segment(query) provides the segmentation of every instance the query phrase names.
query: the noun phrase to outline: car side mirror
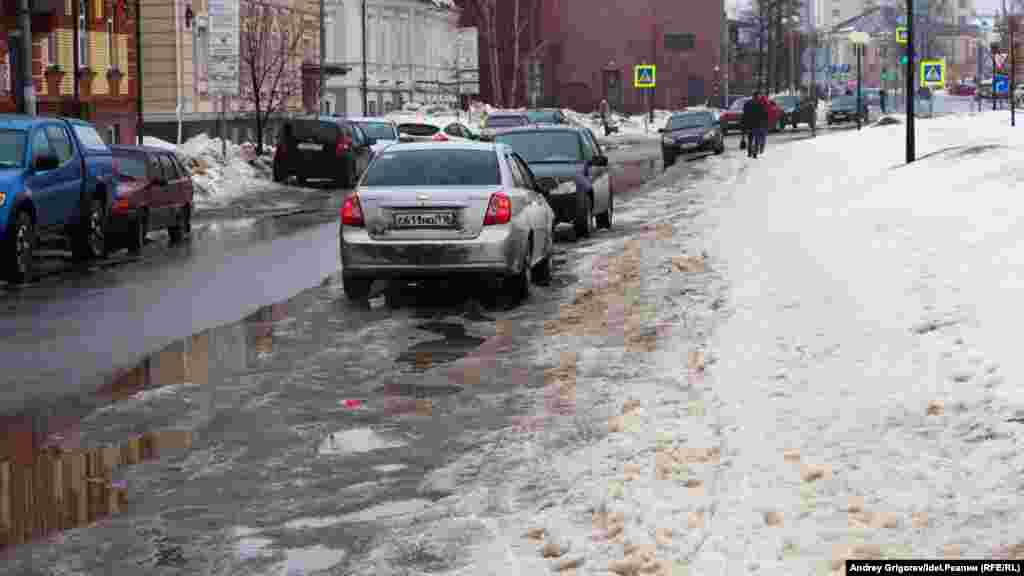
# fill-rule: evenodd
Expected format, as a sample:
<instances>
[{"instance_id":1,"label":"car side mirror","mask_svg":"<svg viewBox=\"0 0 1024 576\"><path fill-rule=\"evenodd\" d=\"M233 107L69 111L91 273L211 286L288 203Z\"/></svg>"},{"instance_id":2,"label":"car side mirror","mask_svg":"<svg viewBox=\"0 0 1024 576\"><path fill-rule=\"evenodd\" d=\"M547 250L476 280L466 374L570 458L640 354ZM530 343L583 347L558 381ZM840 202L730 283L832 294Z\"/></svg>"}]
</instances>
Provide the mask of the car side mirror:
<instances>
[{"instance_id":1,"label":"car side mirror","mask_svg":"<svg viewBox=\"0 0 1024 576\"><path fill-rule=\"evenodd\" d=\"M52 170L58 167L60 163L56 155L52 154L48 154L36 158L33 167L36 172L42 172Z\"/></svg>"},{"instance_id":2,"label":"car side mirror","mask_svg":"<svg viewBox=\"0 0 1024 576\"><path fill-rule=\"evenodd\" d=\"M599 156L594 157L591 161L591 165L598 167L608 167L608 158L605 156Z\"/></svg>"}]
</instances>

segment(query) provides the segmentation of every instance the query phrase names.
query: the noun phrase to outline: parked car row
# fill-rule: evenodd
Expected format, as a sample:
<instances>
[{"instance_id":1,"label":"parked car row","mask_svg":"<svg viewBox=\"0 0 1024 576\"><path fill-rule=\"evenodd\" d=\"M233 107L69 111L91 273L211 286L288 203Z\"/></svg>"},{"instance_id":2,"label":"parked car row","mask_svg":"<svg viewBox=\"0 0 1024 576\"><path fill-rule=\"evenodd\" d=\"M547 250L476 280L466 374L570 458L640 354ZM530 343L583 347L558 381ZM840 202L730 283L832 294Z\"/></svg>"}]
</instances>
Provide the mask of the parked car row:
<instances>
[{"instance_id":1,"label":"parked car row","mask_svg":"<svg viewBox=\"0 0 1024 576\"><path fill-rule=\"evenodd\" d=\"M555 227L560 222L572 223L578 238L589 236L597 226L611 228L614 210L614 194L606 157L592 132L586 128L553 124L511 126L494 135L494 142L479 142L466 138L450 138L442 142L425 133L415 140L398 142L375 156L354 192L343 201L339 238L344 292L355 302L369 297L374 281L451 283L468 278L483 280L491 293L503 292L517 301L528 297L532 284L550 280Z\"/></svg>"},{"instance_id":2,"label":"parked car row","mask_svg":"<svg viewBox=\"0 0 1024 576\"><path fill-rule=\"evenodd\" d=\"M772 131L779 132L790 126L795 129L801 124L811 125L815 118L816 110L813 101L802 96L790 95L784 95L768 100L770 107L769 116L772 121ZM743 108L751 97L741 97L734 100L728 109L722 112L720 117L723 133L727 134L731 131L743 131Z\"/></svg>"},{"instance_id":3,"label":"parked car row","mask_svg":"<svg viewBox=\"0 0 1024 576\"><path fill-rule=\"evenodd\" d=\"M32 281L36 271L35 252L40 243L54 241L70 247L73 257L80 262L99 258L118 248L139 249L149 230L168 229L172 241L180 241L190 232L193 197L192 183L187 171L173 153L157 148L126 146L109 147L90 123L75 119L0 114L0 271L4 280L17 284Z\"/></svg>"}]
</instances>

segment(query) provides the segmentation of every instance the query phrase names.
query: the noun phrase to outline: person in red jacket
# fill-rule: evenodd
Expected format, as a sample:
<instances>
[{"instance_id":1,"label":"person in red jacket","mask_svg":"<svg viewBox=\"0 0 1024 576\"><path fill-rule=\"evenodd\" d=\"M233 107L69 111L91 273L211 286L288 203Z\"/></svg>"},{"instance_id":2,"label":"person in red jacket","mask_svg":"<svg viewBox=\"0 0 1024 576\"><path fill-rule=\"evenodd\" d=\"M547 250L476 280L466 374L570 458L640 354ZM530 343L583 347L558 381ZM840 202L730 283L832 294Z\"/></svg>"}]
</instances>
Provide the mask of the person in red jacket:
<instances>
[{"instance_id":1,"label":"person in red jacket","mask_svg":"<svg viewBox=\"0 0 1024 576\"><path fill-rule=\"evenodd\" d=\"M763 153L766 145L767 133L770 129L777 122L778 114L778 109L774 102L765 95L759 95L759 101L762 111L760 116L761 124L757 132L755 141L757 146L755 156Z\"/></svg>"}]
</instances>

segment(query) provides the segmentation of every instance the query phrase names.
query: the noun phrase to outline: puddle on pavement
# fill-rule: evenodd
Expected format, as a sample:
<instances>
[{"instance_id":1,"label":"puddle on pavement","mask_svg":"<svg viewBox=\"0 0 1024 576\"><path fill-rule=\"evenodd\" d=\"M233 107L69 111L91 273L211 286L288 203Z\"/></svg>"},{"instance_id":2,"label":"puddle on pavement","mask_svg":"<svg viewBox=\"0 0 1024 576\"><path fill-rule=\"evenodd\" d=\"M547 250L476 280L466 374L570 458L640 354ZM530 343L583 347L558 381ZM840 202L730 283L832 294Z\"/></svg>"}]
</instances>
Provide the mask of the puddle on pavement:
<instances>
[{"instance_id":1,"label":"puddle on pavement","mask_svg":"<svg viewBox=\"0 0 1024 576\"><path fill-rule=\"evenodd\" d=\"M423 499L411 499L402 501L388 502L374 506L349 514L337 517L339 522L360 523L391 519L415 514L424 510L432 505L431 501Z\"/></svg>"},{"instance_id":2,"label":"puddle on pavement","mask_svg":"<svg viewBox=\"0 0 1024 576\"><path fill-rule=\"evenodd\" d=\"M395 438L390 438L377 433L367 427L331 433L322 441L318 449L318 455L348 455L400 447L408 444Z\"/></svg>"},{"instance_id":3,"label":"puddle on pavement","mask_svg":"<svg viewBox=\"0 0 1024 576\"><path fill-rule=\"evenodd\" d=\"M423 372L434 366L453 362L465 356L483 343L485 339L467 334L465 326L457 323L435 322L429 322L416 326L417 329L441 335L442 338L420 342L410 347L396 358L396 362L405 365L414 372Z\"/></svg>"},{"instance_id":4,"label":"puddle on pavement","mask_svg":"<svg viewBox=\"0 0 1024 576\"><path fill-rule=\"evenodd\" d=\"M402 464L387 464L381 465L373 466L373 470L377 472L386 474L388 473L397 472L405 469L409 466Z\"/></svg>"},{"instance_id":5,"label":"puddle on pavement","mask_svg":"<svg viewBox=\"0 0 1024 576\"><path fill-rule=\"evenodd\" d=\"M28 420L20 424L15 421L5 422L5 432L0 444L0 550L50 536L59 532L91 524L121 512L127 504L127 484L114 480L115 471L137 464L179 454L192 446L192 432L187 430L161 430L133 437L119 444L107 445L86 449L65 449L55 445L39 446L40 438Z\"/></svg>"},{"instance_id":6,"label":"puddle on pavement","mask_svg":"<svg viewBox=\"0 0 1024 576\"><path fill-rule=\"evenodd\" d=\"M660 161L655 159L646 159L642 160L627 161L616 164L613 172L614 182L614 186L616 193L624 193L643 184L657 175Z\"/></svg>"},{"instance_id":7,"label":"puddle on pavement","mask_svg":"<svg viewBox=\"0 0 1024 576\"><path fill-rule=\"evenodd\" d=\"M326 570L342 562L347 554L344 550L334 549L319 545L309 547L284 550L286 559L280 576L298 576Z\"/></svg>"}]
</instances>

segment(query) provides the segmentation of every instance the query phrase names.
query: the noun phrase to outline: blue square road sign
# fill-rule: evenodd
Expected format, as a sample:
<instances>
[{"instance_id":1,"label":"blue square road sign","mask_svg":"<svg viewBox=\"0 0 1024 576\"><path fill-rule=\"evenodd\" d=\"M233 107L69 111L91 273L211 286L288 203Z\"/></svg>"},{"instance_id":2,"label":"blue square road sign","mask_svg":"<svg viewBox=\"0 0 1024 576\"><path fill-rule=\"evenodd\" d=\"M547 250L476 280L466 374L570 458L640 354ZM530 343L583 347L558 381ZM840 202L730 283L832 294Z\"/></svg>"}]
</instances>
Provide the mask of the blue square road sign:
<instances>
[{"instance_id":1,"label":"blue square road sign","mask_svg":"<svg viewBox=\"0 0 1024 576\"><path fill-rule=\"evenodd\" d=\"M1009 78L1005 75L995 75L993 82L993 92L997 94L1005 94L1009 92Z\"/></svg>"}]
</instances>

